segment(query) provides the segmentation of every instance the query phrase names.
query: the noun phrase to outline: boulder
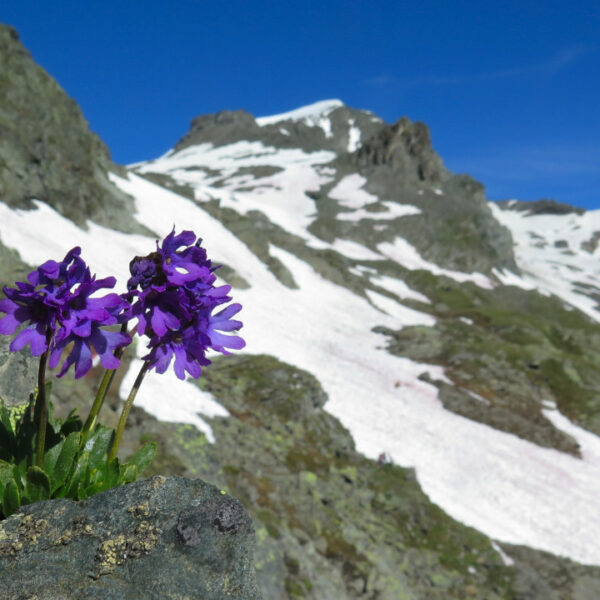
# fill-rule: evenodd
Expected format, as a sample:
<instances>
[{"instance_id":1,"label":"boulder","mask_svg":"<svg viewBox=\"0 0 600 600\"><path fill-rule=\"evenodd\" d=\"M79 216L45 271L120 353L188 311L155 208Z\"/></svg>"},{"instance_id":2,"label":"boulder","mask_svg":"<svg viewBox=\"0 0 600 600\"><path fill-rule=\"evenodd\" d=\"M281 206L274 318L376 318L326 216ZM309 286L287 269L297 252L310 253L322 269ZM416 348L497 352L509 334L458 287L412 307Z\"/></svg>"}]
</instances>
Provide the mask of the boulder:
<instances>
[{"instance_id":1,"label":"boulder","mask_svg":"<svg viewBox=\"0 0 600 600\"><path fill-rule=\"evenodd\" d=\"M192 599L215 600L259 600L261 596L257 586L253 561L254 531L251 519L240 502L204 481L175 477L155 477L112 489L79 502L65 499L46 501L24 506L22 510L0 523L0 579L5 600L35 598L39 600L101 599L106 600Z\"/></svg>"}]
</instances>

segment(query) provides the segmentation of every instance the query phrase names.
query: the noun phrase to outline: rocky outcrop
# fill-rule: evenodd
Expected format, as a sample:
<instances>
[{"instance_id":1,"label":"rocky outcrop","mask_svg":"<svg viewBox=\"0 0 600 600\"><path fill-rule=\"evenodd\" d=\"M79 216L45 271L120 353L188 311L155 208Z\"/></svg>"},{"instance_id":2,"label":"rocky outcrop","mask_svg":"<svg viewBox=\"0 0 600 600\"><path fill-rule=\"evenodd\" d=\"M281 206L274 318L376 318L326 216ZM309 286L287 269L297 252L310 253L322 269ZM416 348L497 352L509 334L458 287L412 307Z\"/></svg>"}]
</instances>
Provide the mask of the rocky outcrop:
<instances>
[{"instance_id":1,"label":"rocky outcrop","mask_svg":"<svg viewBox=\"0 0 600 600\"><path fill-rule=\"evenodd\" d=\"M38 359L34 358L27 352L9 352L10 338L6 336L0 335L0 400L6 406L14 406L21 405L27 402L30 394L35 388L37 381L37 369Z\"/></svg>"},{"instance_id":2,"label":"rocky outcrop","mask_svg":"<svg viewBox=\"0 0 600 600\"><path fill-rule=\"evenodd\" d=\"M14 29L0 24L0 200L10 206L32 208L32 198L46 202L66 217L84 227L88 218L100 224L124 231L143 231L130 216L134 211L133 201L111 184L107 175L108 171L120 169L110 161L108 149L90 129L78 106L42 68L35 64L27 50L22 46Z\"/></svg>"},{"instance_id":3,"label":"rocky outcrop","mask_svg":"<svg viewBox=\"0 0 600 600\"><path fill-rule=\"evenodd\" d=\"M259 134L260 128L251 114L243 110L225 110L217 113L197 116L191 122L190 129L177 143L173 149L177 152L187 147L205 143L210 143L215 146L221 146L245 139L256 138Z\"/></svg>"},{"instance_id":4,"label":"rocky outcrop","mask_svg":"<svg viewBox=\"0 0 600 600\"><path fill-rule=\"evenodd\" d=\"M535 201L506 200L497 203L501 208L525 212L530 216L535 215L559 215L574 214L581 215L586 212L584 209L578 208L565 203L558 202L552 199L542 199Z\"/></svg>"},{"instance_id":5,"label":"rocky outcrop","mask_svg":"<svg viewBox=\"0 0 600 600\"><path fill-rule=\"evenodd\" d=\"M363 144L356 154L356 163L360 168L372 165L386 165L416 180L437 183L448 177L448 173L439 157L432 148L428 127L422 122L412 122L406 117L402 117L393 125L384 127L372 138Z\"/></svg>"},{"instance_id":6,"label":"rocky outcrop","mask_svg":"<svg viewBox=\"0 0 600 600\"><path fill-rule=\"evenodd\" d=\"M113 489L79 502L64 499L41 502L23 507L18 513L0 523L0 579L2 583L2 597L8 600L35 598L39 600L68 600L73 599L132 600L201 598L207 600L260 600L253 564L254 533L251 520L240 502L201 480L159 476Z\"/></svg>"}]
</instances>

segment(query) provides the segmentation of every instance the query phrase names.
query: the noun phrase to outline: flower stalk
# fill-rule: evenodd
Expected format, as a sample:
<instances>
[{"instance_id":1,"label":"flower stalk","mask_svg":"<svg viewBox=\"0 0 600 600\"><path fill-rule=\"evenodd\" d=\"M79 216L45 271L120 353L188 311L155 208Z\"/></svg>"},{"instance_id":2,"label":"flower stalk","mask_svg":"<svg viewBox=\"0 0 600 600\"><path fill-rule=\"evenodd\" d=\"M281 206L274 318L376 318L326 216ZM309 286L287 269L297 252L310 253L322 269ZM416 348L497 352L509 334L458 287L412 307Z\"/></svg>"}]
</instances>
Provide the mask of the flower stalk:
<instances>
[{"instance_id":1,"label":"flower stalk","mask_svg":"<svg viewBox=\"0 0 600 600\"><path fill-rule=\"evenodd\" d=\"M126 401L121 414L113 442L108 458L109 462L115 458L122 438L128 416L138 391L146 374L149 369L149 364L146 360L143 364L137 376L133 386Z\"/></svg>"},{"instance_id":2,"label":"flower stalk","mask_svg":"<svg viewBox=\"0 0 600 600\"><path fill-rule=\"evenodd\" d=\"M116 373L116 369L108 370L105 371L97 392L95 399L85 423L82 429L81 444L83 447L88 434L96 425L98 415L103 405L105 399L114 379ZM114 355L116 359L120 360L125 349L124 347L120 347L115 350ZM121 327L121 333L126 333L127 329L127 323L123 323Z\"/></svg>"},{"instance_id":3,"label":"flower stalk","mask_svg":"<svg viewBox=\"0 0 600 600\"><path fill-rule=\"evenodd\" d=\"M48 327L46 331L46 341L48 349L41 354L38 371L38 391L34 411L34 415L38 420L38 431L36 449L36 465L40 467L43 465L45 446L46 432L48 420L48 410L46 398L46 384L45 379L46 367L52 333L51 329Z\"/></svg>"}]
</instances>

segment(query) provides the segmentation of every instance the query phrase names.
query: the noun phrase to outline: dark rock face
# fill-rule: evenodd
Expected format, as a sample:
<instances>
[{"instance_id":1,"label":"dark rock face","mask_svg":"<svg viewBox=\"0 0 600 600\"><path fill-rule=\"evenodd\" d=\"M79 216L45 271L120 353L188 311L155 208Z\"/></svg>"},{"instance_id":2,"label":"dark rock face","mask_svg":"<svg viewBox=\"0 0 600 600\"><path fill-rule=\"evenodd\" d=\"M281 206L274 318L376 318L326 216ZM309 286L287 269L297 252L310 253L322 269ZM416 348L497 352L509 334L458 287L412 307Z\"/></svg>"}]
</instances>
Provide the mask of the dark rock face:
<instances>
[{"instance_id":1,"label":"dark rock face","mask_svg":"<svg viewBox=\"0 0 600 600\"><path fill-rule=\"evenodd\" d=\"M232 111L226 110L214 114L202 115L192 119L190 130L175 146L175 152L190 146L209 142L216 146L228 144L250 137L255 137L260 133L260 128L252 115L243 110ZM245 135L249 137L239 137Z\"/></svg>"},{"instance_id":2,"label":"dark rock face","mask_svg":"<svg viewBox=\"0 0 600 600\"><path fill-rule=\"evenodd\" d=\"M432 147L428 128L423 122L412 123L407 117L402 117L393 125L384 127L370 140L363 144L356 154L356 161L359 167L374 165L388 165L395 170L400 170L405 174L411 174L414 179L436 183L448 177L448 173L444 167L440 158L434 151Z\"/></svg>"},{"instance_id":3,"label":"dark rock face","mask_svg":"<svg viewBox=\"0 0 600 600\"><path fill-rule=\"evenodd\" d=\"M22 511L0 523L0 578L5 600L36 598L40 600L76 599L129 600L201 598L208 600L259 600L261 596L257 588L253 563L254 532L250 518L239 502L200 480L158 476L104 492L79 503L64 499L43 502L23 507Z\"/></svg>"},{"instance_id":4,"label":"dark rock face","mask_svg":"<svg viewBox=\"0 0 600 600\"><path fill-rule=\"evenodd\" d=\"M586 212L584 209L578 208L565 203L561 203L551 199L541 199L536 201L522 201L510 200L498 202L498 204L501 208L515 210L521 212L525 212L529 215L563 215L572 213L581 215Z\"/></svg>"},{"instance_id":5,"label":"dark rock face","mask_svg":"<svg viewBox=\"0 0 600 600\"><path fill-rule=\"evenodd\" d=\"M108 179L107 172L119 168L111 162L108 150L96 135L91 132L78 106L42 68L35 64L27 50L21 45L14 29L0 25L0 196L7 205L22 208L32 208L32 199L37 199L47 203L80 226L84 226L87 219L125 231L139 231L143 229L130 217L134 209L132 200L117 189Z\"/></svg>"}]
</instances>

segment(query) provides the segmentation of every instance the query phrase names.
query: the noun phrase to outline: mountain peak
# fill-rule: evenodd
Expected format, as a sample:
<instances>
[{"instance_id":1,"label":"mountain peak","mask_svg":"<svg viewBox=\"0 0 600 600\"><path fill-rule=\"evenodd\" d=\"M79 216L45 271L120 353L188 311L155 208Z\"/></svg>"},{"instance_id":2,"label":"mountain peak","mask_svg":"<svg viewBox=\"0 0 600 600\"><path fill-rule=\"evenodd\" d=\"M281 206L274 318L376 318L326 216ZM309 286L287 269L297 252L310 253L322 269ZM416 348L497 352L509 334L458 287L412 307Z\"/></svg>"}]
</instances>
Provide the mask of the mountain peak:
<instances>
[{"instance_id":1,"label":"mountain peak","mask_svg":"<svg viewBox=\"0 0 600 600\"><path fill-rule=\"evenodd\" d=\"M343 102L337 99L331 99L316 102L287 112L274 115L256 118L256 122L261 126L269 125L289 120L296 121L303 121L308 125L318 125L320 120L325 117L331 112L336 109L344 106Z\"/></svg>"}]
</instances>

